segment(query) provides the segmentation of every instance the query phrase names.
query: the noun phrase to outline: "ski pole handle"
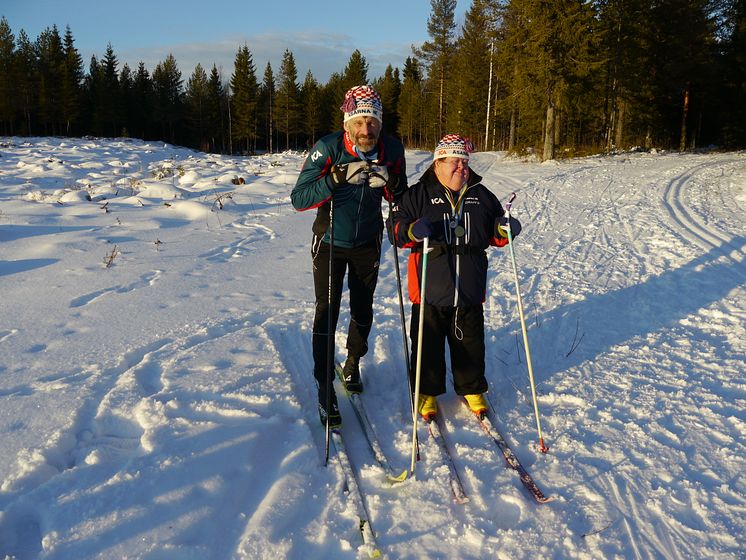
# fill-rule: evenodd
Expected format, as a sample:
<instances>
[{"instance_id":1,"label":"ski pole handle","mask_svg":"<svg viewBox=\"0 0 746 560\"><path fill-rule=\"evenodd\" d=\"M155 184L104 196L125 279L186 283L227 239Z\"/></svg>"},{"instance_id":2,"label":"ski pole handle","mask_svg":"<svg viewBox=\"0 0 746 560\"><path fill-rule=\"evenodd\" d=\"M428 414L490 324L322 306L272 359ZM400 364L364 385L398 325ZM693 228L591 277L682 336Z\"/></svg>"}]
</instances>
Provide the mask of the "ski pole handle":
<instances>
[{"instance_id":1,"label":"ski pole handle","mask_svg":"<svg viewBox=\"0 0 746 560\"><path fill-rule=\"evenodd\" d=\"M512 204L516 197L517 196L515 192L511 192L508 201L505 206L506 210L506 212L509 216L512 205Z\"/></svg>"}]
</instances>

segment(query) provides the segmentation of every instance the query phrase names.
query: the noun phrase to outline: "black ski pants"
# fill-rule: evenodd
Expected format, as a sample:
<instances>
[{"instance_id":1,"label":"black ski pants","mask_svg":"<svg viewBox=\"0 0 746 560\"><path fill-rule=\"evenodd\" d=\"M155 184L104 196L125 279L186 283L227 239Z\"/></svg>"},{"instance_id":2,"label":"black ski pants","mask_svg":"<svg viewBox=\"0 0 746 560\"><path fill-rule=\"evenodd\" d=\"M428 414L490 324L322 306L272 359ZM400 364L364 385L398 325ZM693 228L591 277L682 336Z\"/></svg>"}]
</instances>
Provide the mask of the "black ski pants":
<instances>
[{"instance_id":1,"label":"black ski pants","mask_svg":"<svg viewBox=\"0 0 746 560\"><path fill-rule=\"evenodd\" d=\"M422 357L420 383L420 393L435 396L446 393L446 364L445 343L449 346L454 389L457 395L480 394L489 390L485 375L484 317L482 304L465 307L442 307L425 304L424 312ZM420 304L412 304L412 311L410 337L412 346L411 369L411 387L415 388L415 379L417 359L417 339L419 324Z\"/></svg>"},{"instance_id":2,"label":"black ski pants","mask_svg":"<svg viewBox=\"0 0 746 560\"><path fill-rule=\"evenodd\" d=\"M334 258L332 266L332 287L331 310L329 304L329 244L320 241L315 235L312 245L313 273L316 300L312 339L315 379L323 386L326 382L326 378L329 312L332 314L332 333L335 333L340 311L344 277L346 273L349 293L350 317L346 346L347 354L358 359L368 352L368 337L372 327L373 315L373 298L378 276L381 246L379 240L375 240L369 244L353 248L334 247Z\"/></svg>"}]
</instances>

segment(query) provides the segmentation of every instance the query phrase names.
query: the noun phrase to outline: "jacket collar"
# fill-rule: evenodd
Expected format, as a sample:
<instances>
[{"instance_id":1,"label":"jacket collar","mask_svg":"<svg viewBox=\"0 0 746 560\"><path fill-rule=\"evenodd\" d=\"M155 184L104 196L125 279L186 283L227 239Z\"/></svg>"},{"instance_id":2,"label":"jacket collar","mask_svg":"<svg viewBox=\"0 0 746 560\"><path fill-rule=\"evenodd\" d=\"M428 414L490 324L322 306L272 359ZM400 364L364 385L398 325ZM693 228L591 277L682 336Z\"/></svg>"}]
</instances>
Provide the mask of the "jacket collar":
<instances>
[{"instance_id":1,"label":"jacket collar","mask_svg":"<svg viewBox=\"0 0 746 560\"><path fill-rule=\"evenodd\" d=\"M343 133L343 142L345 150L348 154L354 157L359 159L359 156L355 149L355 147L346 129ZM382 133L378 139L376 148L377 158L375 161L377 164L384 161L384 144L382 140Z\"/></svg>"}]
</instances>

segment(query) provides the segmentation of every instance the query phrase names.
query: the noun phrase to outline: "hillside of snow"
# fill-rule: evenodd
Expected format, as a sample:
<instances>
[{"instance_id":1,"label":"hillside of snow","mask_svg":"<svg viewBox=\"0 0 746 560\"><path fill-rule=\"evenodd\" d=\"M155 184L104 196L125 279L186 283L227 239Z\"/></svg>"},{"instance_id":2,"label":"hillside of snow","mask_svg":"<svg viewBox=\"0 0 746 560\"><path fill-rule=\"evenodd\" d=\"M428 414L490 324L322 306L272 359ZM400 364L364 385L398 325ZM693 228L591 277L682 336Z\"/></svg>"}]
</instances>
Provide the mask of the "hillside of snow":
<instances>
[{"instance_id":1,"label":"hillside of snow","mask_svg":"<svg viewBox=\"0 0 746 560\"><path fill-rule=\"evenodd\" d=\"M336 460L324 466L324 432L318 420L311 370L311 323L314 305L310 250L312 212L295 212L288 199L305 156L289 153L243 158L200 153L160 143L121 139L0 138L0 559L351 559L365 556L355 511ZM446 438L470 502L455 505L425 427L420 423L421 453L414 477L392 487L369 451L348 402L338 387L346 441L379 547L386 558L623 559L744 559L746 512L746 153L630 153L540 164L509 159L502 153L476 153L470 163L503 202L515 190L514 214L524 225L515 247L547 455L539 451L509 251L492 249L485 311L490 398L501 432L552 503L536 504L452 391L440 398ZM363 360L364 402L388 460L396 470L408 469L412 430L392 247L384 240L370 352ZM412 184L430 163L428 151L407 151L408 176ZM342 360L348 316L344 298L336 351ZM406 251L399 252L402 274L406 274Z\"/></svg>"}]
</instances>

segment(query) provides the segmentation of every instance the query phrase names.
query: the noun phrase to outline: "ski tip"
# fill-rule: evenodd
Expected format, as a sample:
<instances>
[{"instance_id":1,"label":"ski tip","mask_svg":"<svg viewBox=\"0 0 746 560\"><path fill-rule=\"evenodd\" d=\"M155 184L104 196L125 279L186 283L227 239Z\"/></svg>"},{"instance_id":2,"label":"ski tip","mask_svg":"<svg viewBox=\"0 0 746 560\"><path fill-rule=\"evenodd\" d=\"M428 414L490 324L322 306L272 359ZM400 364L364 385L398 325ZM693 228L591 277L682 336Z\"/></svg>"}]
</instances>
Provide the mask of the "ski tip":
<instances>
[{"instance_id":1,"label":"ski tip","mask_svg":"<svg viewBox=\"0 0 746 560\"><path fill-rule=\"evenodd\" d=\"M371 559L382 558L382 553L380 549L376 547L373 543L364 543L358 547L358 557L366 557Z\"/></svg>"},{"instance_id":2,"label":"ski tip","mask_svg":"<svg viewBox=\"0 0 746 560\"><path fill-rule=\"evenodd\" d=\"M408 477L409 471L405 469L399 475L395 475L392 473L387 474L387 481L392 484L404 482Z\"/></svg>"},{"instance_id":3,"label":"ski tip","mask_svg":"<svg viewBox=\"0 0 746 560\"><path fill-rule=\"evenodd\" d=\"M552 496L545 496L541 495L543 496L535 496L536 501L541 504L544 504L549 503L555 501L556 498Z\"/></svg>"}]
</instances>

